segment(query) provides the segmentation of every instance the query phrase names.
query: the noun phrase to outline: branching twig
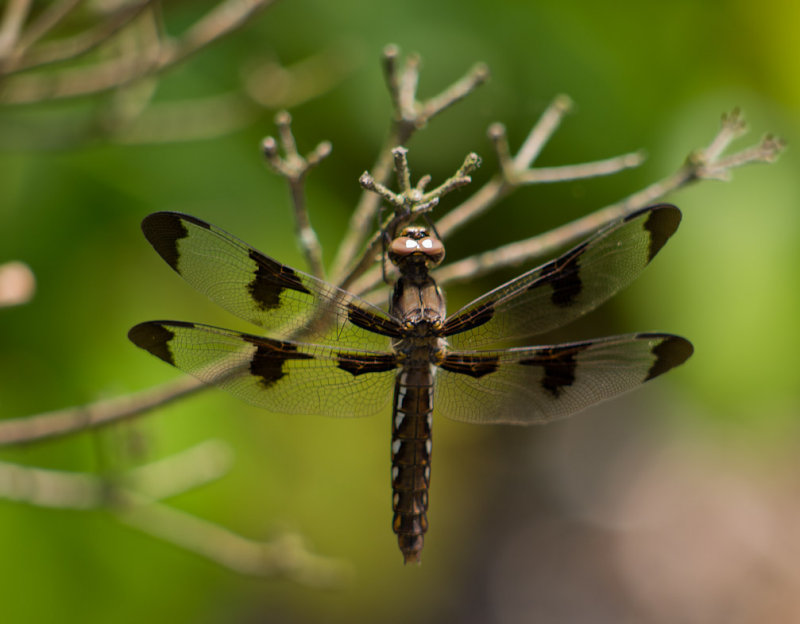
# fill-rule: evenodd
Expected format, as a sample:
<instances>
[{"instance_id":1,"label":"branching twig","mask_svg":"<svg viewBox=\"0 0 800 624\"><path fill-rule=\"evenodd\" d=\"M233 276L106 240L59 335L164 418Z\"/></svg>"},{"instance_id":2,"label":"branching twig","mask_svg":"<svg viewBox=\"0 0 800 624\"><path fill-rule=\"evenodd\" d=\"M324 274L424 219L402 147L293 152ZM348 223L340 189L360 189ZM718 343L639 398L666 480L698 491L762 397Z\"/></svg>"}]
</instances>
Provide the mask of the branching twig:
<instances>
[{"instance_id":1,"label":"branching twig","mask_svg":"<svg viewBox=\"0 0 800 624\"><path fill-rule=\"evenodd\" d=\"M24 104L85 96L104 92L122 87L146 76L153 76L183 61L223 36L241 27L257 12L272 4L276 0L225 0L200 19L175 41L159 38L148 48L139 48L108 61L99 61L84 67L69 68L46 74L21 75L8 78L0 91L0 104ZM110 36L117 30L104 23L102 37ZM89 47L88 43L70 54L81 54ZM73 56L66 56L63 60L70 60ZM91 45L97 44L93 38Z\"/></svg>"},{"instance_id":2,"label":"branching twig","mask_svg":"<svg viewBox=\"0 0 800 624\"><path fill-rule=\"evenodd\" d=\"M651 203L684 186L703 179L728 179L731 169L742 165L760 162L773 162L785 146L785 142L768 134L759 144L722 158L722 153L743 130L744 125L738 110L723 116L720 130L707 147L692 153L676 172L618 202L577 220L543 234L450 264L435 271L438 284L453 283L476 277L498 269L513 266L552 254L566 245L577 242L607 224Z\"/></svg>"},{"instance_id":3,"label":"branching twig","mask_svg":"<svg viewBox=\"0 0 800 624\"><path fill-rule=\"evenodd\" d=\"M131 471L112 481L91 474L57 471L0 462L0 497L43 507L66 509L108 509L122 522L141 531L197 554L239 573L267 577L280 577L315 587L340 587L352 578L352 569L343 562L311 553L300 536L288 534L268 542L247 539L219 525L159 503L158 499L173 496L204 485L226 473L230 465L231 454L227 446L217 441L206 441L193 448Z\"/></svg>"},{"instance_id":4,"label":"branching twig","mask_svg":"<svg viewBox=\"0 0 800 624\"><path fill-rule=\"evenodd\" d=\"M312 274L321 279L324 278L325 272L322 257L322 249L315 231L311 225L306 206L304 188L305 177L310 169L314 167L331 152L331 144L327 141L319 144L304 158L299 154L291 128L291 117L287 111L281 111L276 117L275 121L278 128L279 141L267 136L262 143L262 151L269 165L287 180L290 189L294 211L297 238L305 255ZM279 157L278 143L286 156Z\"/></svg>"},{"instance_id":5,"label":"branching twig","mask_svg":"<svg viewBox=\"0 0 800 624\"><path fill-rule=\"evenodd\" d=\"M309 551L303 539L297 535L284 535L270 542L252 540L241 536L221 526L195 516L161 504L149 502L131 507L118 516L121 521L141 531L204 557L237 573L270 578L283 578L306 585L319 588L336 588L348 584L353 575L352 567L342 561L317 555Z\"/></svg>"},{"instance_id":6,"label":"branching twig","mask_svg":"<svg viewBox=\"0 0 800 624\"><path fill-rule=\"evenodd\" d=\"M488 134L493 143L501 170L480 189L463 203L442 217L437 223L437 229L442 237L446 237L487 211L498 201L520 186L535 183L560 181L614 174L627 168L639 166L643 159L643 153L636 152L608 159L577 165L532 169L532 164L559 125L564 116L571 109L571 99L561 94L553 100L532 129L516 156L511 156L504 126L496 123L489 127Z\"/></svg>"},{"instance_id":7,"label":"branching twig","mask_svg":"<svg viewBox=\"0 0 800 624\"><path fill-rule=\"evenodd\" d=\"M403 147L396 147L391 152L394 159L400 193L394 193L374 179L367 171L358 179L363 188L381 198L394 207L394 215L382 224L380 230L374 234L367 244L366 250L361 259L341 281L341 288L347 288L374 265L374 261L381 249L382 241L385 232L391 238L395 232L422 215L433 209L444 195L471 182L469 174L480 166L480 159L476 153L469 153L456 173L439 186L431 191L424 193L424 189L430 181L430 175L423 176L415 187L411 185L407 156L407 150Z\"/></svg>"},{"instance_id":8,"label":"branching twig","mask_svg":"<svg viewBox=\"0 0 800 624\"><path fill-rule=\"evenodd\" d=\"M391 174L393 161L392 148L406 144L416 130L427 124L434 116L465 97L489 78L489 71L485 64L477 64L461 79L439 94L422 103L416 101L416 89L418 81L419 59L415 56L409 56L402 70L398 70L397 61L400 52L396 46L391 45L384 48L384 71L394 110L394 116L389 134L371 171L373 179L378 183L385 184ZM369 237L371 229L379 210L380 197L367 191L361 197L355 209L334 262L331 273L334 283L341 283L345 274L353 275L354 269L348 269Z\"/></svg>"}]
</instances>

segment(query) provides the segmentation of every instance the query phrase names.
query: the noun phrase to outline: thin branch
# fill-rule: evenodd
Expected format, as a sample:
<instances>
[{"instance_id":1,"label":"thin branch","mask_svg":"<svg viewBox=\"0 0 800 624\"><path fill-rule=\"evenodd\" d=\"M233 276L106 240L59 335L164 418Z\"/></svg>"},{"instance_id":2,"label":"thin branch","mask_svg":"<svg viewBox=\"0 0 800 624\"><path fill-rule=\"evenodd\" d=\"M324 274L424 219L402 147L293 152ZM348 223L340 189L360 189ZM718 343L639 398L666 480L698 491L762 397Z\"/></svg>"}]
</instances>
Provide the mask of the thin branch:
<instances>
[{"instance_id":1,"label":"thin branch","mask_svg":"<svg viewBox=\"0 0 800 624\"><path fill-rule=\"evenodd\" d=\"M228 0L213 8L205 17L199 20L180 38L173 42L162 41L148 48L104 62L98 62L87 67L71 68L44 75L21 75L9 80L0 91L0 103L16 105L93 95L121 87L141 78L158 74L185 60L221 37L243 26L257 12L272 4L276 0Z\"/></svg>"},{"instance_id":2,"label":"thin branch","mask_svg":"<svg viewBox=\"0 0 800 624\"><path fill-rule=\"evenodd\" d=\"M543 113L528 135L516 156L511 155L504 126L498 123L492 124L488 130L488 135L494 146L501 170L473 195L441 218L436 225L441 236L446 237L486 212L496 203L521 185L545 182L554 182L613 174L625 169L638 166L645 158L640 151L594 162L558 167L530 168L546 143L552 136L571 107L571 101L567 96L561 95L555 98Z\"/></svg>"},{"instance_id":3,"label":"thin branch","mask_svg":"<svg viewBox=\"0 0 800 624\"><path fill-rule=\"evenodd\" d=\"M243 70L243 85L248 97L264 109L273 110L292 108L331 90L345 79L353 70L357 62L356 56L351 49L345 46L333 46L287 66L283 66L275 59L262 60Z\"/></svg>"},{"instance_id":4,"label":"thin branch","mask_svg":"<svg viewBox=\"0 0 800 624\"><path fill-rule=\"evenodd\" d=\"M394 233L420 216L429 212L436 206L444 195L471 182L469 174L480 166L481 161L477 154L469 153L456 173L439 186L426 194L421 191L430 181L430 175L423 176L417 186L412 186L407 158L407 150L403 147L397 147L392 150L399 185L401 189L401 193L395 193L376 181L367 171L358 179L365 190L373 193L394 207L395 212L370 239L361 258L347 275L341 280L341 288L346 288L371 269L378 254L382 249L384 232L393 237Z\"/></svg>"},{"instance_id":5,"label":"thin branch","mask_svg":"<svg viewBox=\"0 0 800 624\"><path fill-rule=\"evenodd\" d=\"M0 420L0 447L30 443L83 431L134 417L186 395L208 388L203 383L192 377L186 376L171 382L133 394L100 401L83 406L64 409L21 418Z\"/></svg>"},{"instance_id":6,"label":"thin branch","mask_svg":"<svg viewBox=\"0 0 800 624\"><path fill-rule=\"evenodd\" d=\"M294 210L296 234L310 268L312 274L321 279L325 274L320 242L311 224L306 207L304 185L307 172L331 153L331 143L322 141L305 159L299 154L291 128L291 117L287 111L277 113L275 120L277 126L280 145L285 155L284 157L279 156L278 141L271 137L266 137L262 143L262 151L270 167L288 181Z\"/></svg>"},{"instance_id":7,"label":"thin branch","mask_svg":"<svg viewBox=\"0 0 800 624\"><path fill-rule=\"evenodd\" d=\"M416 87L418 82L419 60L413 56L407 58L403 69L399 70L397 60L399 53L397 46L391 45L383 49L383 67L394 110L394 116L389 134L374 165L370 170L375 181L385 185L391 175L393 160L392 149L399 145L405 145L417 129L427 124L434 116L468 95L489 78L489 72L486 64L479 64L470 69L465 76L439 94L422 103L416 101ZM348 269L369 237L380 207L380 197L366 191L360 198L333 263L331 274L334 282L341 284L346 271L351 282L355 269Z\"/></svg>"},{"instance_id":8,"label":"thin branch","mask_svg":"<svg viewBox=\"0 0 800 624\"><path fill-rule=\"evenodd\" d=\"M164 500L197 489L221 478L229 472L233 462L233 452L230 445L220 440L210 439L164 458L130 469L119 477L119 482L127 488L134 490L139 495L151 500Z\"/></svg>"},{"instance_id":9,"label":"thin branch","mask_svg":"<svg viewBox=\"0 0 800 624\"><path fill-rule=\"evenodd\" d=\"M534 168L521 173L518 178L521 185L567 181L571 181L614 174L630 168L638 167L644 162L645 158L643 151L637 151L606 159L573 165Z\"/></svg>"},{"instance_id":10,"label":"thin branch","mask_svg":"<svg viewBox=\"0 0 800 624\"><path fill-rule=\"evenodd\" d=\"M232 133L250 124L256 119L260 112L252 103L236 91L219 95L183 100L151 103L136 116L126 114L124 119L114 118L112 122L103 124L109 132L113 141L120 144L154 144L212 139ZM131 91L125 90L126 100ZM142 84L144 80L135 84Z\"/></svg>"},{"instance_id":11,"label":"thin branch","mask_svg":"<svg viewBox=\"0 0 800 624\"><path fill-rule=\"evenodd\" d=\"M81 3L81 0L59 0L49 5L37 16L28 24L23 35L15 47L14 52L15 59L21 58L36 42L40 40L63 20Z\"/></svg>"},{"instance_id":12,"label":"thin branch","mask_svg":"<svg viewBox=\"0 0 800 624\"><path fill-rule=\"evenodd\" d=\"M8 0L0 25L0 60L5 59L16 45L22 31L23 25L31 9L32 0Z\"/></svg>"},{"instance_id":13,"label":"thin branch","mask_svg":"<svg viewBox=\"0 0 800 624\"><path fill-rule=\"evenodd\" d=\"M144 11L157 0L141 0L135 4L126 4L110 15L105 15L101 23L95 27L86 29L73 36L50 42L44 42L35 47L35 43L62 20L79 4L81 0L62 0L62 2L52 5L39 16L26 30L12 54L3 66L3 74L10 75L43 67L48 65L72 61L98 48L134 21Z\"/></svg>"},{"instance_id":14,"label":"thin branch","mask_svg":"<svg viewBox=\"0 0 800 624\"><path fill-rule=\"evenodd\" d=\"M105 507L114 500L111 492L116 486L107 479L96 475L24 466L0 461L0 498L45 507L68 509L93 509ZM219 441L209 440L188 449L152 463L138 467L120 476L119 483L125 483L126 498L155 500L168 498L203 486L224 476L230 468L232 456L229 446Z\"/></svg>"},{"instance_id":15,"label":"thin branch","mask_svg":"<svg viewBox=\"0 0 800 624\"><path fill-rule=\"evenodd\" d=\"M268 543L245 538L221 526L165 505L150 502L131 507L118 515L119 520L132 527L208 559L237 573L270 578L284 578L305 585L321 588L336 588L349 584L353 574L352 568L342 561L321 556L311 553L299 535L284 535Z\"/></svg>"},{"instance_id":16,"label":"thin branch","mask_svg":"<svg viewBox=\"0 0 800 624\"><path fill-rule=\"evenodd\" d=\"M219 525L157 502L158 498L170 497L207 484L226 473L230 464L230 450L218 441L207 441L197 446L154 463L133 470L112 481L95 475L51 470L0 462L0 498L44 507L82 510L95 509L109 509L123 523L147 534L201 556L238 573L266 577L278 577L315 587L340 587L352 579L352 569L343 562L311 553L300 535L287 534L268 542L247 539Z\"/></svg>"},{"instance_id":17,"label":"thin branch","mask_svg":"<svg viewBox=\"0 0 800 624\"><path fill-rule=\"evenodd\" d=\"M555 97L531 131L513 161L515 171L521 171L529 168L558 128L561 122L573 107L572 100L567 96L562 94Z\"/></svg>"},{"instance_id":18,"label":"thin branch","mask_svg":"<svg viewBox=\"0 0 800 624\"><path fill-rule=\"evenodd\" d=\"M732 168L758 162L773 163L785 146L785 141L768 135L758 144L723 158L719 156L740 133L741 121L738 114L724 115L721 128L706 148L692 153L677 171L618 202L601 209L591 214L543 234L464 259L436 270L434 275L439 285L451 284L471 279L505 267L514 266L550 255L566 245L577 242L603 226L651 203L678 189L702 179L728 179ZM365 281L360 287L370 287Z\"/></svg>"}]
</instances>

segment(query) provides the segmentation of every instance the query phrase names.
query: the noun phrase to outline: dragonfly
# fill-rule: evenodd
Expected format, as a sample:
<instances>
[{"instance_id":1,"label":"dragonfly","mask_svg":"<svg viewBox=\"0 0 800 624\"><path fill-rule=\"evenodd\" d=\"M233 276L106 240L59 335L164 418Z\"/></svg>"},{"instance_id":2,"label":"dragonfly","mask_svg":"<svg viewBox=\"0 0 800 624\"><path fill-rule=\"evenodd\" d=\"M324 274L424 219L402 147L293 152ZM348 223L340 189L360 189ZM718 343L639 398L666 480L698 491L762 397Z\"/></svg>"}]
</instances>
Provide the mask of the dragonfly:
<instances>
[{"instance_id":1,"label":"dragonfly","mask_svg":"<svg viewBox=\"0 0 800 624\"><path fill-rule=\"evenodd\" d=\"M550 345L500 348L496 345L552 331L590 311L633 281L658 253L680 224L681 212L674 205L660 204L641 209L603 228L557 258L515 277L447 316L444 295L430 271L444 260L445 247L432 230L418 226L405 227L389 243L385 253L399 273L387 309L267 256L219 228L190 215L159 211L143 219L142 232L161 257L190 285L233 314L261 328L267 335L251 334L193 322L151 321L136 325L127 334L133 343L168 363L255 406L281 413L357 417L392 411L391 464L393 527L405 563L419 563L427 529L431 468L433 411L465 423L526 425L548 423L635 388L685 362L694 350L689 340L667 333L636 333Z\"/></svg>"}]
</instances>

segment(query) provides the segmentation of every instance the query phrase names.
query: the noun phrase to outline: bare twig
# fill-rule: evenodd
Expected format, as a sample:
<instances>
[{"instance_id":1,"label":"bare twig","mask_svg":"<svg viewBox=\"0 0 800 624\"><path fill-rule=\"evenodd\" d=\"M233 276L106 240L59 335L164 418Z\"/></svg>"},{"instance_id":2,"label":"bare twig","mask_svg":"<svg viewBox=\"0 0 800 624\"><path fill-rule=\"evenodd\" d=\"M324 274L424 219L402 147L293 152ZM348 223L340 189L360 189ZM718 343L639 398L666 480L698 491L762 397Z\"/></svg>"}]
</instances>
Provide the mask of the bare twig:
<instances>
[{"instance_id":1,"label":"bare twig","mask_svg":"<svg viewBox=\"0 0 800 624\"><path fill-rule=\"evenodd\" d=\"M353 575L352 568L344 562L314 554L308 550L303 539L297 535L284 535L270 542L252 540L241 536L219 525L162 504L147 502L129 508L118 516L121 521L139 530L206 558L237 573L270 578L283 578L309 586L321 588L335 588L348 584Z\"/></svg>"},{"instance_id":2,"label":"bare twig","mask_svg":"<svg viewBox=\"0 0 800 624\"><path fill-rule=\"evenodd\" d=\"M24 57L30 48L40 40L63 20L80 4L81 0L58 0L47 7L27 25L23 37L21 37L14 49L14 61ZM123 7L122 11L129 7ZM18 66L13 69L19 69Z\"/></svg>"},{"instance_id":3,"label":"bare twig","mask_svg":"<svg viewBox=\"0 0 800 624\"><path fill-rule=\"evenodd\" d=\"M145 533L199 555L239 573L265 577L280 577L314 587L340 587L352 578L352 569L343 562L311 553L300 536L287 534L268 542L247 539L219 525L167 506L156 501L199 487L219 478L229 469L230 453L227 446L217 441L206 441L193 448L131 471L112 481L95 475L51 470L0 462L0 497L43 507L66 509L108 509L122 522Z\"/></svg>"},{"instance_id":4,"label":"bare twig","mask_svg":"<svg viewBox=\"0 0 800 624\"><path fill-rule=\"evenodd\" d=\"M147 8L156 0L140 0L135 3L124 4L112 13L104 15L102 20L97 26L88 28L73 36L35 45L52 29L65 19L81 0L62 0L51 5L29 24L16 46L3 65L2 73L8 75L40 68L47 65L72 61L93 50L108 41L122 29L128 26Z\"/></svg>"},{"instance_id":5,"label":"bare twig","mask_svg":"<svg viewBox=\"0 0 800 624\"><path fill-rule=\"evenodd\" d=\"M427 124L434 116L465 97L488 79L489 73L485 64L479 64L470 69L465 76L438 95L420 104L416 99L416 89L418 81L419 59L415 56L410 56L402 69L398 70L399 49L391 44L384 49L383 66L394 110L394 116L389 134L370 173L378 184L386 184L391 173L393 161L392 149L400 145L405 145L416 130ZM345 272L352 281L355 270L350 267L365 242L369 238L371 229L379 210L380 197L367 191L361 197L352 216L344 238L339 248L331 273L334 283L342 284Z\"/></svg>"},{"instance_id":6,"label":"bare twig","mask_svg":"<svg viewBox=\"0 0 800 624\"><path fill-rule=\"evenodd\" d=\"M44 101L78 97L100 93L121 87L141 78L158 74L175 65L227 34L242 26L257 12L272 4L276 0L226 0L212 9L175 41L160 39L148 48L138 49L131 53L122 55L109 61L97 62L84 67L70 68L42 75L19 75L9 79L0 92L0 104L27 104Z\"/></svg>"},{"instance_id":7,"label":"bare twig","mask_svg":"<svg viewBox=\"0 0 800 624\"><path fill-rule=\"evenodd\" d=\"M38 468L0 461L0 498L45 507L68 509L90 509L104 507L118 500L111 491L123 483L128 493L123 499L130 498L156 500L168 498L197 488L218 479L228 472L232 458L231 450L226 444L215 440L207 440L191 448L150 464L138 467L120 476L116 484L96 475Z\"/></svg>"},{"instance_id":8,"label":"bare twig","mask_svg":"<svg viewBox=\"0 0 800 624\"><path fill-rule=\"evenodd\" d=\"M299 154L291 128L291 117L288 112L282 111L276 115L275 121L278 128L279 141L285 155L281 159L278 148L278 141L271 137L266 137L262 143L262 151L269 165L287 180L290 189L294 211L296 232L299 242L308 262L312 274L319 278L324 278L325 273L322 257L322 249L315 231L311 225L306 207L304 187L305 177L309 171L331 153L331 143L322 141L305 159Z\"/></svg>"},{"instance_id":9,"label":"bare twig","mask_svg":"<svg viewBox=\"0 0 800 624\"><path fill-rule=\"evenodd\" d=\"M394 215L382 224L380 231L375 233L367 243L366 250L361 259L341 281L341 288L347 288L372 267L381 248L384 232L392 237L395 232L422 215L433 209L444 195L471 182L469 174L479 167L481 162L477 154L470 153L453 176L431 191L423 194L423 190L430 181L430 175L424 175L416 186L412 186L407 158L407 150L403 147L397 147L392 150L400 193L394 193L378 182L367 172L363 173L359 180L363 188L392 205L395 211Z\"/></svg>"},{"instance_id":10,"label":"bare twig","mask_svg":"<svg viewBox=\"0 0 800 624\"><path fill-rule=\"evenodd\" d=\"M564 116L572 106L571 99L561 94L554 99L531 130L516 156L511 155L504 126L498 123L492 124L488 130L488 135L494 146L501 171L473 195L437 221L437 229L442 237L446 237L487 211L498 201L520 186L534 183L563 181L611 174L640 165L644 157L640 151L594 162L559 167L531 168L533 162L556 130Z\"/></svg>"},{"instance_id":11,"label":"bare twig","mask_svg":"<svg viewBox=\"0 0 800 624\"><path fill-rule=\"evenodd\" d=\"M137 416L178 398L205 388L204 384L192 377L187 376L165 384L133 394L96 402L85 406L64 409L21 418L0 420L0 447L14 445L25 444L87 430Z\"/></svg>"},{"instance_id":12,"label":"bare twig","mask_svg":"<svg viewBox=\"0 0 800 624\"><path fill-rule=\"evenodd\" d=\"M287 66L283 66L275 59L262 60L257 64L244 69L243 74L243 83L247 96L260 107L272 110L291 108L329 91L343 80L352 70L356 64L356 55L346 46L334 46Z\"/></svg>"},{"instance_id":13,"label":"bare twig","mask_svg":"<svg viewBox=\"0 0 800 624\"><path fill-rule=\"evenodd\" d=\"M566 115L571 110L573 105L572 101L567 95L557 95L542 115L525 140L513 162L515 170L519 171L529 168L537 158L543 148L553 135Z\"/></svg>"},{"instance_id":14,"label":"bare twig","mask_svg":"<svg viewBox=\"0 0 800 624\"><path fill-rule=\"evenodd\" d=\"M607 224L651 203L680 188L702 179L728 179L732 168L759 162L773 162L786 145L782 140L768 135L758 144L723 158L721 154L735 137L740 136L743 126L739 112L723 116L720 130L706 148L693 152L676 172L618 202L577 220L543 234L450 264L435 271L438 284L451 284L485 274L504 267L513 266L552 254L566 245L577 242Z\"/></svg>"},{"instance_id":15,"label":"bare twig","mask_svg":"<svg viewBox=\"0 0 800 624\"><path fill-rule=\"evenodd\" d=\"M23 25L31 8L32 0L8 0L0 24L0 59L6 58L18 42Z\"/></svg>"},{"instance_id":16,"label":"bare twig","mask_svg":"<svg viewBox=\"0 0 800 624\"><path fill-rule=\"evenodd\" d=\"M639 167L644 161L644 155L642 151L637 151L606 159L573 165L546 167L540 167L528 170L519 174L517 178L519 184L524 185L528 184L570 181L614 174L629 168Z\"/></svg>"}]
</instances>

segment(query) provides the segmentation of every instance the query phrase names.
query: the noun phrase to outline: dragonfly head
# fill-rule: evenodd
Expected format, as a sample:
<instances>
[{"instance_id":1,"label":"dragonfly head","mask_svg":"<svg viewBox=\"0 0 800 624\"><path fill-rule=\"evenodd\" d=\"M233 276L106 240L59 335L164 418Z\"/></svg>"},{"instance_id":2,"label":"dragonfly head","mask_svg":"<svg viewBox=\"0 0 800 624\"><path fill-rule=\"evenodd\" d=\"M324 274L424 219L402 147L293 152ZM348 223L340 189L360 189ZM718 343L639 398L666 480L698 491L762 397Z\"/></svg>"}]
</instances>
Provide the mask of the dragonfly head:
<instances>
[{"instance_id":1,"label":"dragonfly head","mask_svg":"<svg viewBox=\"0 0 800 624\"><path fill-rule=\"evenodd\" d=\"M429 233L427 229L417 226L411 226L403 229L397 237L391 241L388 251L388 257L393 264L399 267L407 262L415 264L423 262L428 269L438 266L444 258L445 252L443 243L436 237Z\"/></svg>"}]
</instances>

